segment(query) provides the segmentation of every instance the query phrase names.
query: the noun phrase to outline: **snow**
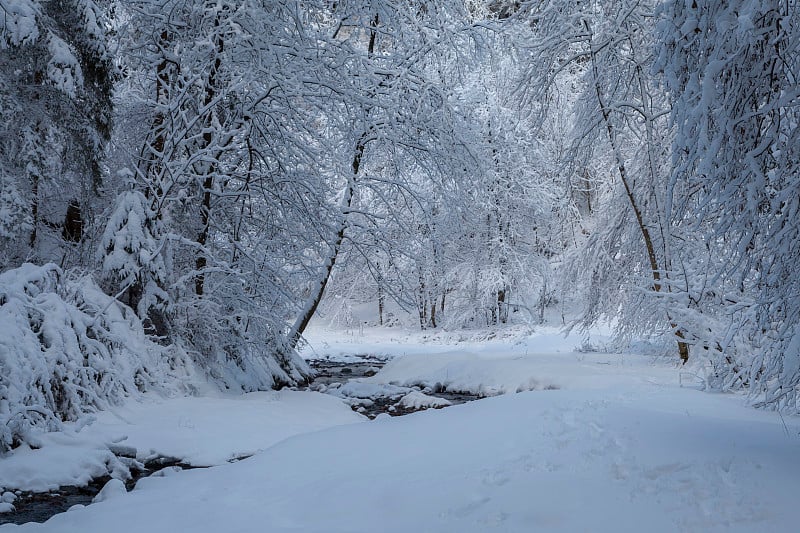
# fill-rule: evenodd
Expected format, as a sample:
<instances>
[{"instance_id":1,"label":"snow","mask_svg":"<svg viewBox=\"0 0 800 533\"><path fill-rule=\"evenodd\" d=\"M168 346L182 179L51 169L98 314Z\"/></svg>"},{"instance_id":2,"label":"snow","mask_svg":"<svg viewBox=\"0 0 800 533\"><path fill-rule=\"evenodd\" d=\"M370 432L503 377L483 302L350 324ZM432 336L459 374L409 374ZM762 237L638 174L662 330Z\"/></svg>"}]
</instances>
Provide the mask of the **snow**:
<instances>
[{"instance_id":1,"label":"snow","mask_svg":"<svg viewBox=\"0 0 800 533\"><path fill-rule=\"evenodd\" d=\"M307 359L327 359L345 362L361 361L359 356L365 354L383 359L416 354L427 355L453 351L455 346L460 350L483 351L489 345L492 349L516 347L523 353L572 353L604 349L611 344L612 331L610 326L599 327L584 335L574 334L566 336L557 327L545 326L537 328L534 334L528 327L511 326L503 330L410 331L405 329L362 326L345 330L322 327L318 320L314 328L304 334L305 342L301 349L301 355Z\"/></svg>"},{"instance_id":2,"label":"snow","mask_svg":"<svg viewBox=\"0 0 800 533\"><path fill-rule=\"evenodd\" d=\"M0 49L32 43L40 35L36 19L40 12L41 8L38 2L27 0L0 0L0 9L3 13L2 22L0 26Z\"/></svg>"},{"instance_id":3,"label":"snow","mask_svg":"<svg viewBox=\"0 0 800 533\"><path fill-rule=\"evenodd\" d=\"M541 327L536 334L490 342L461 341L454 344L431 344L429 335L391 332L389 336L378 328L365 328L357 336L328 331L311 333L309 343L302 355L306 357L322 357L333 360L351 361L353 353L378 354L390 360L376 376L349 383L340 389L346 396L375 397L379 391L368 394L368 388L398 387L384 396L398 395L407 387L417 386L434 388L442 387L449 391L488 396L534 390L545 390L568 387L593 388L633 382L674 380L675 370L668 366L657 367L651 364L651 359L639 356L633 358L614 353L577 351L602 347L611 341L601 329L588 336L565 336L555 327ZM437 339L459 337L440 333Z\"/></svg>"},{"instance_id":4,"label":"snow","mask_svg":"<svg viewBox=\"0 0 800 533\"><path fill-rule=\"evenodd\" d=\"M46 433L39 436L43 447L34 450L24 445L0 460L0 488L42 491L53 489L60 485L85 485L92 478L112 473L124 478L122 466L109 450L109 445L121 444L134 449L140 461L156 456L175 457L195 466L218 465L232 459L253 454L293 435L339 424L353 423L365 419L332 397L316 393L282 390L233 396L162 398L152 395L97 414L95 422L86 427L68 424L63 433Z\"/></svg>"},{"instance_id":5,"label":"snow","mask_svg":"<svg viewBox=\"0 0 800 533\"><path fill-rule=\"evenodd\" d=\"M410 409L435 408L439 408L453 405L450 401L445 399L428 395L418 391L411 391L400 399L399 404L403 407Z\"/></svg>"},{"instance_id":6,"label":"snow","mask_svg":"<svg viewBox=\"0 0 800 533\"><path fill-rule=\"evenodd\" d=\"M106 483L98 494L93 498L92 503L98 503L122 496L128 493L127 492L124 482L116 478L112 478Z\"/></svg>"},{"instance_id":7,"label":"snow","mask_svg":"<svg viewBox=\"0 0 800 533\"><path fill-rule=\"evenodd\" d=\"M373 399L379 397L388 397L393 398L402 396L411 390L406 387L399 387L391 384L383 383L369 383L362 381L353 380L339 387L328 389L327 393L343 397Z\"/></svg>"},{"instance_id":8,"label":"snow","mask_svg":"<svg viewBox=\"0 0 800 533\"><path fill-rule=\"evenodd\" d=\"M48 42L48 50L51 56L47 66L47 71L48 77L55 87L62 91L70 97L75 99L77 88L81 86L83 82L83 75L79 62L70 46L64 41L55 35L51 33Z\"/></svg>"},{"instance_id":9,"label":"snow","mask_svg":"<svg viewBox=\"0 0 800 533\"><path fill-rule=\"evenodd\" d=\"M742 395L707 393L681 386L680 370L673 362L636 355L575 352L566 348L582 344L544 332L515 341L436 347L407 336L404 344L384 344L366 334L362 340L386 354L398 354L377 376L360 380L358 387L388 386L393 381L439 382L451 372L453 384L510 393L460 405L398 417L380 416L368 423L335 397L309 392L286 391L231 397L189 398L127 404L113 413L103 413L79 434L95 442L125 433L124 445L136 447L139 457L155 450L216 464L214 468L168 472L139 481L131 493L57 515L44 524L0 527L3 531L80 532L177 531L380 532L584 531L715 532L790 531L796 527L796 495L800 486L800 419L748 408ZM557 389L516 392L520 383L557 384ZM224 460L243 452L256 454L233 464ZM333 334L328 341L332 353L341 348ZM3 477L15 455L0 463ZM412 400L426 396L419 392L406 395Z\"/></svg>"},{"instance_id":10,"label":"snow","mask_svg":"<svg viewBox=\"0 0 800 533\"><path fill-rule=\"evenodd\" d=\"M31 437L31 427L58 429L62 420L79 420L91 411L108 407L145 389L178 392L183 386L182 375L173 367L165 350L146 336L139 321L130 310L104 293L90 277L72 277L53 264L38 266L28 263L0 274L0 416L0 452L10 449L16 441L37 446L37 440Z\"/></svg>"},{"instance_id":11,"label":"snow","mask_svg":"<svg viewBox=\"0 0 800 533\"><path fill-rule=\"evenodd\" d=\"M85 430L94 437L109 439L123 435L128 437L124 443L137 449L139 458L161 455L176 457L196 466L216 465L241 456L251 455L293 435L335 425L362 421L363 417L354 413L335 398L326 395L288 390L247 393L243 395L211 397L189 397L134 404L98 416L97 430L90 427Z\"/></svg>"},{"instance_id":12,"label":"snow","mask_svg":"<svg viewBox=\"0 0 800 533\"><path fill-rule=\"evenodd\" d=\"M32 449L26 445L21 446L0 460L2 464L0 471L0 487L7 489L17 489L41 492L55 489L61 485L86 485L94 478L109 474L109 470L119 476L123 476L124 468L108 450L103 447L101 442L95 442L65 433L52 433L41 436L42 449Z\"/></svg>"}]
</instances>

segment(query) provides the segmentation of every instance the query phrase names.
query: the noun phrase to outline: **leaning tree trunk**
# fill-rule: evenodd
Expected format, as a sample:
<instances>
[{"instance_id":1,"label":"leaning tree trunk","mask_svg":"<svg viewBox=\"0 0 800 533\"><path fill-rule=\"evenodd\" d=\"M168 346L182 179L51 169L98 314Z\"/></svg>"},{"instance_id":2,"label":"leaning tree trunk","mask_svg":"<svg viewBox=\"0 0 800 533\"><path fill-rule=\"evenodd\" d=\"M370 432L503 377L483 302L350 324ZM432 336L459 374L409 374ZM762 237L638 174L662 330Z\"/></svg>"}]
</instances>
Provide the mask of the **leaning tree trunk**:
<instances>
[{"instance_id":1,"label":"leaning tree trunk","mask_svg":"<svg viewBox=\"0 0 800 533\"><path fill-rule=\"evenodd\" d=\"M617 143L613 124L610 119L610 113L602 94L594 50L590 50L590 56L593 72L594 89L608 137L617 164L619 175L628 199L635 216L640 233L644 242L653 278L653 290L657 293L661 293L663 283L653 240L647 227L644 222L643 216L633 192L625 163ZM667 310L667 318L677 338L677 345L679 356L684 364L689 360L689 347L683 332L674 321ZM588 22L584 21L587 31L591 32Z\"/></svg>"},{"instance_id":2,"label":"leaning tree trunk","mask_svg":"<svg viewBox=\"0 0 800 533\"><path fill-rule=\"evenodd\" d=\"M337 260L348 226L348 214L352 206L356 182L362 165L362 161L368 139L369 129L361 135L356 145L352 162L352 173L348 178L347 186L341 204L342 219L333 243L330 248L328 256L323 266L322 276L311 292L300 314L289 332L288 341L291 348L295 348L316 311L321 301ZM379 18L377 14L371 24L370 37L368 45L368 56L371 57L374 53ZM369 115L370 109L368 108L365 115Z\"/></svg>"},{"instance_id":3,"label":"leaning tree trunk","mask_svg":"<svg viewBox=\"0 0 800 533\"><path fill-rule=\"evenodd\" d=\"M295 348L311 319L314 315L322 299L325 289L330 278L345 236L347 225L347 213L352 204L352 200L354 195L355 175L358 171L363 150L363 144L358 145L353 163L354 175L348 181L348 185L342 203L343 218L334 241L329 250L329 254L323 267L323 273L316 286L312 290L300 315L292 326L288 338L290 347Z\"/></svg>"}]
</instances>

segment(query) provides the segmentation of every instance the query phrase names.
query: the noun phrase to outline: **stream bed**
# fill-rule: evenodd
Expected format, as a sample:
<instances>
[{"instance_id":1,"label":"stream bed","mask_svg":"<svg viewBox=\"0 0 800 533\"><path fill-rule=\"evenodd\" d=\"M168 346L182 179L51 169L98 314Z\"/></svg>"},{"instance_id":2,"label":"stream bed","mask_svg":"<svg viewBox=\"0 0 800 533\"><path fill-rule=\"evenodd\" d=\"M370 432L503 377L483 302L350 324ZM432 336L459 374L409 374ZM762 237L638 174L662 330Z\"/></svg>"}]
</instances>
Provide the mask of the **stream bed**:
<instances>
[{"instance_id":1,"label":"stream bed","mask_svg":"<svg viewBox=\"0 0 800 533\"><path fill-rule=\"evenodd\" d=\"M438 409L479 399L483 397L469 392L448 390L439 384L429 387L422 385L406 386L392 385L376 386L372 389L363 387L348 387L350 383L361 384L362 380L375 375L387 363L386 359L367 354L353 356L346 362L327 359L309 359L309 364L318 373L313 382L303 389L330 394L341 398L351 405L353 410L373 419L383 414L391 416L401 416L430 408ZM402 397L409 393L415 393L423 400L413 405L407 405L402 402ZM430 405L425 405L425 398L419 395L423 395L429 398ZM435 400L446 400L446 404Z\"/></svg>"},{"instance_id":2,"label":"stream bed","mask_svg":"<svg viewBox=\"0 0 800 533\"><path fill-rule=\"evenodd\" d=\"M108 475L95 478L85 486L62 486L57 489L47 492L14 491L16 498L13 502L15 510L10 512L0 513L0 525L7 523L22 524L29 522L44 522L54 515L67 511L72 507L78 505L85 506L90 504L103 488L112 478ZM126 490L131 491L138 480L168 468L185 470L186 469L203 468L184 463L180 458L160 456L151 459L143 463L143 468L131 468L131 478L124 482Z\"/></svg>"},{"instance_id":3,"label":"stream bed","mask_svg":"<svg viewBox=\"0 0 800 533\"><path fill-rule=\"evenodd\" d=\"M373 419L381 415L400 416L431 408L440 408L479 399L480 396L446 390L442 387L402 387L394 385L386 385L370 388L364 386L363 379L375 375L385 364L387 360L371 355L357 355L347 362L324 359L308 360L311 367L318 373L313 382L301 389L321 392L337 396L350 405L353 410ZM0 525L7 523L23 524L29 522L44 522L54 515L64 512L77 505L89 505L111 479L110 475L94 479L85 486L63 486L48 492L13 491L14 497L13 504L15 511L0 513ZM167 468L182 469L204 468L185 463L182 459L171 457L154 457L140 464L124 452L119 453L112 448L113 452L132 465L130 470L131 478L124 482L126 490L132 490L137 481ZM416 400L413 404L403 403L403 398L410 394Z\"/></svg>"}]
</instances>

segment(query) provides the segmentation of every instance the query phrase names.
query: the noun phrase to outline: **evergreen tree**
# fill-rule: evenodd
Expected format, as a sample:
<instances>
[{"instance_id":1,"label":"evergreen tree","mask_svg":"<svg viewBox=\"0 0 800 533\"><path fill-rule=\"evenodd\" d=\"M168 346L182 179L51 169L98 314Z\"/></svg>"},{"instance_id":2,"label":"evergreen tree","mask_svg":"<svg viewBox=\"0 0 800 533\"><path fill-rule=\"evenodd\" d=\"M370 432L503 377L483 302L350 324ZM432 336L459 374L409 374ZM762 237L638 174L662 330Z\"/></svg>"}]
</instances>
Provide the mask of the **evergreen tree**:
<instances>
[{"instance_id":1,"label":"evergreen tree","mask_svg":"<svg viewBox=\"0 0 800 533\"><path fill-rule=\"evenodd\" d=\"M62 2L15 1L4 0L1 6L4 12L0 35L0 112L6 133L0 139L0 188L3 192L3 213L0 217L0 251L3 258L0 268L12 267L27 259L63 261L67 243L80 241L82 227L102 206L98 205L103 172L102 163L111 131L112 91L117 74L108 46L108 6L88 0L66 0ZM67 263L85 262L88 258L69 254Z\"/></svg>"}]
</instances>

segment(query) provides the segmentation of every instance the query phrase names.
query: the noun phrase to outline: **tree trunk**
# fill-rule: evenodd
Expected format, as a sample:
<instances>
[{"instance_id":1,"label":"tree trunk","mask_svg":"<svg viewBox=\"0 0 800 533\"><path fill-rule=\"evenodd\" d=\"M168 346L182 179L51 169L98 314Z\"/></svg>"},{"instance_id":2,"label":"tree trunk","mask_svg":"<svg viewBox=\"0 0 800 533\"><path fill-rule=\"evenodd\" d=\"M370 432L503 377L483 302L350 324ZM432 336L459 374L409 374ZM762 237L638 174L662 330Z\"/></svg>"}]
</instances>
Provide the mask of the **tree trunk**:
<instances>
[{"instance_id":1,"label":"tree trunk","mask_svg":"<svg viewBox=\"0 0 800 533\"><path fill-rule=\"evenodd\" d=\"M29 245L32 251L34 251L38 235L39 215L39 190L40 178L37 170L31 177L32 179L31 199L32 197L31 206L31 214L32 226L29 241Z\"/></svg>"},{"instance_id":2,"label":"tree trunk","mask_svg":"<svg viewBox=\"0 0 800 533\"><path fill-rule=\"evenodd\" d=\"M154 136L151 142L145 142L140 155L140 174L146 178L147 186L144 191L145 197L152 201L152 206L160 217L160 204L164 191L163 176L162 176L166 145L165 114L158 106L166 105L169 97L170 75L170 63L165 53L162 59L156 67L156 90L155 101L157 109L151 128ZM159 36L158 47L166 47L169 42L169 34L165 29Z\"/></svg>"},{"instance_id":3,"label":"tree trunk","mask_svg":"<svg viewBox=\"0 0 800 533\"><path fill-rule=\"evenodd\" d=\"M204 271L207 265L207 259L204 249L207 243L210 229L211 207L211 198L217 165L213 157L205 171L205 177L203 181L202 196L200 215L201 230L197 238L199 248L195 263L197 274L195 281L195 292L197 296L202 296L204 292L205 275ZM216 55L206 83L204 107L210 107L217 95L217 77L221 64L221 55L224 50L224 40L218 32L215 40L216 50ZM212 127L213 123L214 110L210 108L206 124L206 130L203 134L202 149L206 150L212 145L213 139ZM214 22L215 28L219 28L219 18L217 17Z\"/></svg>"},{"instance_id":4,"label":"tree trunk","mask_svg":"<svg viewBox=\"0 0 800 533\"><path fill-rule=\"evenodd\" d=\"M659 266L654 244L649 231L644 222L643 216L633 192L625 163L616 141L614 128L610 119L610 112L602 96L602 89L600 85L594 50L590 50L590 56L593 72L594 87L596 96L611 147L617 164L618 172L644 242L653 278L653 290L657 293L661 292L662 287L661 270ZM667 318L678 339L677 344L679 356L684 364L689 360L689 348L683 332L673 320L668 311ZM583 21L585 26L591 35L591 30L587 21Z\"/></svg>"},{"instance_id":5,"label":"tree trunk","mask_svg":"<svg viewBox=\"0 0 800 533\"><path fill-rule=\"evenodd\" d=\"M427 311L426 286L421 271L418 276L419 285L418 286L418 310L420 321L421 329L426 329L428 324Z\"/></svg>"},{"instance_id":6,"label":"tree trunk","mask_svg":"<svg viewBox=\"0 0 800 533\"><path fill-rule=\"evenodd\" d=\"M83 232L83 223L80 202L76 199L71 199L68 205L63 224L62 232L62 236L66 242L70 242L77 243L81 241Z\"/></svg>"},{"instance_id":7,"label":"tree trunk","mask_svg":"<svg viewBox=\"0 0 800 533\"><path fill-rule=\"evenodd\" d=\"M355 184L361 168L362 159L365 151L369 131L364 131L356 145L352 162L352 175L348 177L348 182L341 204L342 220L334 241L329 250L329 254L323 267L323 274L315 289L311 292L301 313L290 330L288 337L289 346L294 350L323 297L325 289L330 278L343 242L348 224L348 217L355 191ZM379 19L377 14L372 22L368 47L368 56L373 56ZM366 109L367 116L370 110Z\"/></svg>"},{"instance_id":8,"label":"tree trunk","mask_svg":"<svg viewBox=\"0 0 800 533\"><path fill-rule=\"evenodd\" d=\"M383 287L383 277L381 268L379 262L376 262L376 270L377 292L378 307L379 321L379 325L384 326L384 319L383 319L385 304L385 295Z\"/></svg>"},{"instance_id":9,"label":"tree trunk","mask_svg":"<svg viewBox=\"0 0 800 533\"><path fill-rule=\"evenodd\" d=\"M506 303L507 291L507 287L503 287L502 289L498 290L497 295L497 307L499 322L504 324L507 323L508 317L508 308Z\"/></svg>"}]
</instances>

